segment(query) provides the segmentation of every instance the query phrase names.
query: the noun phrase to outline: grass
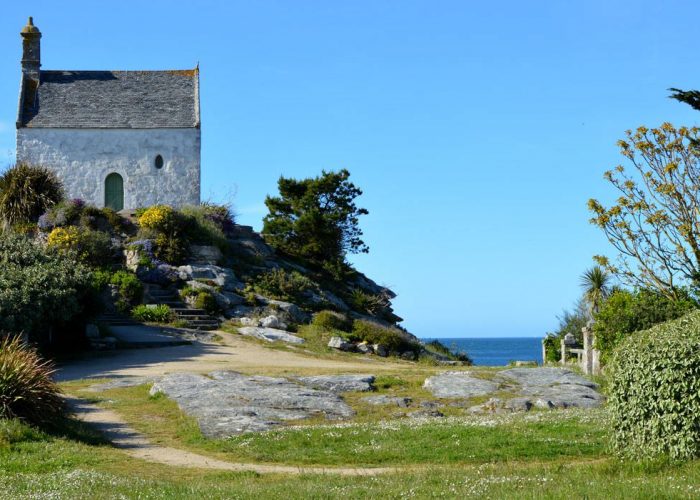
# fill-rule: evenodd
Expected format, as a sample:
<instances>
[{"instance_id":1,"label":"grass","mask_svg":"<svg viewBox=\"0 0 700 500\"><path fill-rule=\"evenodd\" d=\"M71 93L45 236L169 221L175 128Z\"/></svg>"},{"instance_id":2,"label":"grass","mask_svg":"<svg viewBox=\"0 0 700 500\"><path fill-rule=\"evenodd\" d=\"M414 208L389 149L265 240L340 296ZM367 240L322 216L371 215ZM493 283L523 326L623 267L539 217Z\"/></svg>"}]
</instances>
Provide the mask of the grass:
<instances>
[{"instance_id":1,"label":"grass","mask_svg":"<svg viewBox=\"0 0 700 500\"><path fill-rule=\"evenodd\" d=\"M678 465L664 462L622 462L608 454L608 421L604 410L535 411L525 414L476 416L436 398L422 388L422 381L435 370L421 365L397 365L377 377L375 394L412 397L416 405L408 409L391 406L371 406L362 400L368 393L348 393L343 396L357 413L352 422L334 423L318 418L267 433L243 435L225 440L204 439L195 420L184 415L173 401L162 395L150 398L147 385L96 392L80 392L101 380L84 380L61 384L66 392L79 394L117 412L133 427L147 435L152 442L235 462L274 463L294 465L355 466L392 466L401 469L395 473L377 477L347 478L330 475L304 475L238 473L176 468L137 460L101 442L98 436L80 424L66 419L50 432L37 430L17 421L0 421L0 498L73 498L78 497L111 498L461 498L694 498L700 496L700 460ZM421 401L439 402L448 418L428 420L393 418L395 414L416 410ZM491 378L497 370L479 370L480 377ZM465 406L479 402L479 398L472 398Z\"/></svg>"},{"instance_id":2,"label":"grass","mask_svg":"<svg viewBox=\"0 0 700 500\"><path fill-rule=\"evenodd\" d=\"M435 420L391 419L392 413L408 411L397 407L378 407L359 404L366 393L352 393L346 396L347 401L358 411L357 422L332 423L319 418L307 421L302 425L259 434L248 434L223 440L209 440L202 436L195 420L184 415L174 402L163 396L149 397L147 386L108 390L103 393L101 404L118 412L133 427L147 435L153 442L167 446L180 447L234 461L337 466L347 465L358 466L476 464L494 462L596 458L605 453L606 433L601 413L588 411L536 412L527 415L513 414L498 416L465 416L462 409L446 406L441 409L449 418Z\"/></svg>"},{"instance_id":3,"label":"grass","mask_svg":"<svg viewBox=\"0 0 700 500\"><path fill-rule=\"evenodd\" d=\"M2 421L0 428L0 484L3 498L106 498L311 498L345 497L350 498L620 498L692 498L700 495L700 461L679 465L663 463L624 463L607 457L561 456L549 457L553 447L542 456L543 448L536 444L529 453L533 456L530 461L489 460L453 466L431 466L407 469L395 474L358 479L324 475L302 475L234 473L167 467L130 458L119 450L92 441L90 433L81 428L51 433L38 431L16 421ZM570 429L565 429L563 436L569 436ZM528 444L518 437L522 447ZM465 448L474 442L462 442ZM478 446L486 450L487 444Z\"/></svg>"}]
</instances>

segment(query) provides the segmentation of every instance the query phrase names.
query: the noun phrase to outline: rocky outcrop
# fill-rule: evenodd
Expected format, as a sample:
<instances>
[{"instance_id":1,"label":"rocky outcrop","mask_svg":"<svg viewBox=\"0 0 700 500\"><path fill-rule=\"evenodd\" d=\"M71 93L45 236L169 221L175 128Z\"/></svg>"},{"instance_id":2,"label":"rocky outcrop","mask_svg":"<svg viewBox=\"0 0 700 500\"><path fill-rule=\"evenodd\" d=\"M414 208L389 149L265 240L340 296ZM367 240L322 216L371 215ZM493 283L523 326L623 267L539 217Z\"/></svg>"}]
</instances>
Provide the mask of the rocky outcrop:
<instances>
[{"instance_id":1,"label":"rocky outcrop","mask_svg":"<svg viewBox=\"0 0 700 500\"><path fill-rule=\"evenodd\" d=\"M291 344L304 344L304 339L282 330L270 328L251 326L246 326L238 328L239 333L243 335L253 337L270 342L280 341Z\"/></svg>"},{"instance_id":2,"label":"rocky outcrop","mask_svg":"<svg viewBox=\"0 0 700 500\"><path fill-rule=\"evenodd\" d=\"M463 372L457 371L455 372L446 372L436 376L431 377L425 380L423 387L431 392L434 396L444 398L469 398L489 394L498 390L498 383L473 376L471 372L465 371Z\"/></svg>"},{"instance_id":3,"label":"rocky outcrop","mask_svg":"<svg viewBox=\"0 0 700 500\"><path fill-rule=\"evenodd\" d=\"M318 389L328 390L335 393L348 392L363 392L370 391L374 389L372 385L375 380L375 375L358 375L350 374L348 375L328 375L304 377L299 377L297 380L308 386Z\"/></svg>"},{"instance_id":4,"label":"rocky outcrop","mask_svg":"<svg viewBox=\"0 0 700 500\"><path fill-rule=\"evenodd\" d=\"M410 406L412 402L412 398L408 397L396 397L385 395L375 395L373 396L368 396L361 399L366 403L372 405L388 405L397 406L402 408L406 408Z\"/></svg>"},{"instance_id":5,"label":"rocky outcrop","mask_svg":"<svg viewBox=\"0 0 700 500\"><path fill-rule=\"evenodd\" d=\"M338 395L331 391L314 389L282 378L243 375L235 372L213 372L208 376L184 373L166 375L152 386L151 394L163 393L175 401L185 413L196 418L203 434L211 438L222 438L248 432L266 431L280 425L284 421L299 420L321 415L330 420L346 419L355 413Z\"/></svg>"},{"instance_id":6,"label":"rocky outcrop","mask_svg":"<svg viewBox=\"0 0 700 500\"><path fill-rule=\"evenodd\" d=\"M446 398L470 398L475 396L492 394L501 391L508 394L517 393L517 397L511 398L504 402L494 397L486 403L469 408L472 412L527 411L534 407L546 409L575 407L592 408L600 406L605 398L598 392L596 384L566 369L560 368L540 367L538 368L516 368L502 371L493 376L493 380L484 380L475 378L467 372L447 372L427 379L423 385L436 396Z\"/></svg>"}]
</instances>

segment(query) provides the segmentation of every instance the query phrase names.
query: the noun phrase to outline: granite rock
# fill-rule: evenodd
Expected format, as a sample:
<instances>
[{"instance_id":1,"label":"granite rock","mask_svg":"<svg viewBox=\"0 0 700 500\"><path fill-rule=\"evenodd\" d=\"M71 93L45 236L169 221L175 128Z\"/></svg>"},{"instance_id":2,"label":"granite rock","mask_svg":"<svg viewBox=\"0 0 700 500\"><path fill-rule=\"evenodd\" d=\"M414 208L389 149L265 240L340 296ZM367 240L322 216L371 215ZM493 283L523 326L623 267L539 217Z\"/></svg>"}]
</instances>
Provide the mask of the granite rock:
<instances>
[{"instance_id":1,"label":"granite rock","mask_svg":"<svg viewBox=\"0 0 700 500\"><path fill-rule=\"evenodd\" d=\"M299 377L297 380L308 386L318 389L324 389L335 393L346 392L359 392L370 391L374 389L372 385L375 379L374 375L363 374L363 375L348 374L346 375L325 375L319 376Z\"/></svg>"},{"instance_id":2,"label":"granite rock","mask_svg":"<svg viewBox=\"0 0 700 500\"><path fill-rule=\"evenodd\" d=\"M248 376L233 372L214 372L206 376L197 374L179 373L167 375L153 385L151 394L163 393L175 401L185 413L196 418L203 434L211 438L222 438L248 432L266 431L280 425L284 421L297 420L322 415L331 420L350 418L355 413L339 396L329 391L313 389L292 382L286 379L260 376Z\"/></svg>"}]
</instances>

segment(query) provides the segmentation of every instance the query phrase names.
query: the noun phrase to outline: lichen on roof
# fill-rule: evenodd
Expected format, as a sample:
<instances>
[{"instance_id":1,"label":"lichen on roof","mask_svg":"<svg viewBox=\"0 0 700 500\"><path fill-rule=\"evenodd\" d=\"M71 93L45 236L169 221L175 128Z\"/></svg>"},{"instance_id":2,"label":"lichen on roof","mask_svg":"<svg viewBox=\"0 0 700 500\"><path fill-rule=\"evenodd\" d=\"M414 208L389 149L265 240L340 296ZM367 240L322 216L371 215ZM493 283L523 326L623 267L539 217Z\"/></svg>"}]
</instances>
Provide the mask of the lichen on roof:
<instances>
[{"instance_id":1,"label":"lichen on roof","mask_svg":"<svg viewBox=\"0 0 700 500\"><path fill-rule=\"evenodd\" d=\"M190 128L199 126L197 99L197 88L198 70L138 71L41 71L39 88L30 91L34 96L25 95L18 122L20 127L41 128Z\"/></svg>"}]
</instances>

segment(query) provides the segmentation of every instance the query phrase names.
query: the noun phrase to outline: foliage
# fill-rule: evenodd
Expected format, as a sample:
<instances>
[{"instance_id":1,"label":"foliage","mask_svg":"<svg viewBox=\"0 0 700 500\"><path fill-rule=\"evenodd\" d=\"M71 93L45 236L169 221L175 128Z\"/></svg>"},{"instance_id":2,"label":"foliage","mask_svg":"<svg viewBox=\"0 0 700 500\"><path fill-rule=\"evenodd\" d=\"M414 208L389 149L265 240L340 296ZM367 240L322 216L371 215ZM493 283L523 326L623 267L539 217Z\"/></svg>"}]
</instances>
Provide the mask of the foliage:
<instances>
[{"instance_id":1,"label":"foliage","mask_svg":"<svg viewBox=\"0 0 700 500\"><path fill-rule=\"evenodd\" d=\"M60 202L52 207L39 217L38 222L39 229L44 232L50 232L57 228L73 226L87 230L96 230L108 234L122 234L131 231L131 223L109 207L100 209L93 206L87 205L82 199L73 199Z\"/></svg>"},{"instance_id":2,"label":"foliage","mask_svg":"<svg viewBox=\"0 0 700 500\"><path fill-rule=\"evenodd\" d=\"M543 340L543 342L545 349L545 355L546 357L544 361L546 363L556 363L560 361L561 357L561 352L560 337L551 333L548 333Z\"/></svg>"},{"instance_id":3,"label":"foliage","mask_svg":"<svg viewBox=\"0 0 700 500\"><path fill-rule=\"evenodd\" d=\"M99 269L94 269L91 274L91 287L94 291L99 293L102 290L110 283L113 273L107 270Z\"/></svg>"},{"instance_id":4,"label":"foliage","mask_svg":"<svg viewBox=\"0 0 700 500\"><path fill-rule=\"evenodd\" d=\"M278 268L263 273L257 276L253 281L248 283L246 291L251 291L270 298L278 300L296 302L303 302L307 293L316 289L316 284L311 280L297 271L288 271Z\"/></svg>"},{"instance_id":5,"label":"foliage","mask_svg":"<svg viewBox=\"0 0 700 500\"><path fill-rule=\"evenodd\" d=\"M81 260L89 264L96 266L107 266L113 261L113 255L111 239L107 233L76 226L67 226L65 227L57 227L49 233L47 241L48 246L55 248L62 252L71 251L75 251Z\"/></svg>"},{"instance_id":6,"label":"foliage","mask_svg":"<svg viewBox=\"0 0 700 500\"><path fill-rule=\"evenodd\" d=\"M233 212L231 206L228 204L217 204L206 201L195 207L208 220L214 223L219 230L226 234L232 231L235 225Z\"/></svg>"},{"instance_id":7,"label":"foliage","mask_svg":"<svg viewBox=\"0 0 700 500\"><path fill-rule=\"evenodd\" d=\"M120 311L125 312L131 309L131 307L141 302L143 294L143 286L139 279L134 274L124 270L120 270L113 274L110 280L110 284L117 286L119 294L119 299L116 305Z\"/></svg>"},{"instance_id":8,"label":"foliage","mask_svg":"<svg viewBox=\"0 0 700 500\"><path fill-rule=\"evenodd\" d=\"M575 304L572 310L564 310L561 316L557 317L559 323L555 334L557 338L562 338L568 334L572 334L580 345L583 343L582 328L586 326L590 319L587 307L583 300L579 300Z\"/></svg>"},{"instance_id":9,"label":"foliage","mask_svg":"<svg viewBox=\"0 0 700 500\"><path fill-rule=\"evenodd\" d=\"M306 259L320 266L327 262L344 261L346 253L366 253L369 249L361 239L362 233L359 227L359 215L368 214L367 210L356 206L355 199L362 194L361 190L348 180L351 173L344 169L338 172L329 172L323 171L321 176L299 180L281 177L278 182L279 197L268 196L265 201L269 213L264 219L263 236L268 243L285 253Z\"/></svg>"},{"instance_id":10,"label":"foliage","mask_svg":"<svg viewBox=\"0 0 700 500\"><path fill-rule=\"evenodd\" d=\"M355 320L353 323L352 335L353 339L371 344L379 344L394 352L399 352L412 351L417 354L420 350L420 345L413 340L409 340L405 334L399 330L382 326L376 323L364 320Z\"/></svg>"},{"instance_id":11,"label":"foliage","mask_svg":"<svg viewBox=\"0 0 700 500\"><path fill-rule=\"evenodd\" d=\"M379 315L388 306L388 301L384 296L369 294L358 288L354 288L349 297L350 304L353 310L372 315Z\"/></svg>"},{"instance_id":12,"label":"foliage","mask_svg":"<svg viewBox=\"0 0 700 500\"><path fill-rule=\"evenodd\" d=\"M352 330L353 321L344 314L328 310L323 310L313 315L312 324L326 330L339 330L345 332L351 332Z\"/></svg>"},{"instance_id":13,"label":"foliage","mask_svg":"<svg viewBox=\"0 0 700 500\"><path fill-rule=\"evenodd\" d=\"M83 310L84 297L90 288L90 274L88 269L78 261L73 253L59 253L45 248L24 236L11 234L0 235L0 329L7 331L18 333L23 331L30 334L42 333L50 327L64 324Z\"/></svg>"},{"instance_id":14,"label":"foliage","mask_svg":"<svg viewBox=\"0 0 700 500\"><path fill-rule=\"evenodd\" d=\"M474 362L472 360L465 351L457 351L454 345L452 349L445 345L437 339L435 339L428 342L426 342L424 346L426 350L446 357L450 359L460 361L465 364L470 365Z\"/></svg>"},{"instance_id":15,"label":"foliage","mask_svg":"<svg viewBox=\"0 0 700 500\"><path fill-rule=\"evenodd\" d=\"M187 221L186 226L188 229L186 237L190 243L208 245L214 245L224 253L228 250L229 244L225 233L223 227L227 227L229 231L234 226L229 214L228 218L220 212L227 207L215 205L207 204L198 206L187 206L182 208L180 212L183 218Z\"/></svg>"},{"instance_id":16,"label":"foliage","mask_svg":"<svg viewBox=\"0 0 700 500\"><path fill-rule=\"evenodd\" d=\"M28 164L18 164L6 170L0 177L0 218L5 229L15 224L25 222L36 222L40 215L63 198L63 191L62 184L54 173L47 168L27 165Z\"/></svg>"},{"instance_id":17,"label":"foliage","mask_svg":"<svg viewBox=\"0 0 700 500\"><path fill-rule=\"evenodd\" d=\"M229 244L225 233L233 228L233 219L229 208L223 205L203 204L204 205L184 207L179 211L165 205L157 205L138 211L138 223L141 228L139 235L140 240L148 239L153 241L152 251L153 257L158 260L173 264L183 263L189 255L191 244L210 245L216 245L224 254L228 250Z\"/></svg>"},{"instance_id":18,"label":"foliage","mask_svg":"<svg viewBox=\"0 0 700 500\"><path fill-rule=\"evenodd\" d=\"M580 279L580 284L584 291L582 296L589 306L589 314L592 316L599 311L601 305L609 295L611 293L610 282L611 277L609 273L599 266L594 266L584 272Z\"/></svg>"},{"instance_id":19,"label":"foliage","mask_svg":"<svg viewBox=\"0 0 700 500\"><path fill-rule=\"evenodd\" d=\"M40 358L37 352L22 342L21 338L17 336L6 336L0 343L0 419L19 418L35 424L45 423L61 415L64 409L64 404L58 385L51 379L54 372L52 364Z\"/></svg>"},{"instance_id":20,"label":"foliage","mask_svg":"<svg viewBox=\"0 0 700 500\"><path fill-rule=\"evenodd\" d=\"M596 346L601 352L601 361L606 362L617 345L630 333L647 329L657 324L678 318L697 308L698 304L686 293L680 294L677 299L671 299L654 290L643 289L635 291L616 290L604 304L595 318L594 329L596 340Z\"/></svg>"},{"instance_id":21,"label":"foliage","mask_svg":"<svg viewBox=\"0 0 700 500\"><path fill-rule=\"evenodd\" d=\"M131 312L132 317L138 321L146 322L169 323L173 318L173 313L169 306L165 304L161 304L153 306L149 306L144 304L140 304L133 308Z\"/></svg>"},{"instance_id":22,"label":"foliage","mask_svg":"<svg viewBox=\"0 0 700 500\"><path fill-rule=\"evenodd\" d=\"M632 166L630 174L622 164L605 173L605 178L621 193L616 203L607 208L595 199L589 200L588 206L593 215L591 222L602 230L620 255L616 265L603 256L595 256L598 263L619 276L624 282L635 287L654 289L670 298L678 298L678 289L687 284L700 285L700 150L693 145L700 133L700 128L674 127L667 122L652 130L642 127L627 132L627 140L618 141L621 153Z\"/></svg>"},{"instance_id":23,"label":"foliage","mask_svg":"<svg viewBox=\"0 0 700 500\"><path fill-rule=\"evenodd\" d=\"M180 289L179 292L180 296L184 299L188 297L194 297L198 295L198 290L194 288L189 285L187 285Z\"/></svg>"},{"instance_id":24,"label":"foliage","mask_svg":"<svg viewBox=\"0 0 700 500\"><path fill-rule=\"evenodd\" d=\"M142 229L139 233L140 240L149 239L153 241L153 254L156 259L173 264L178 264L184 262L189 254L189 243L187 239L188 227L188 220L170 206L164 205L155 205L144 210L138 215L137 222Z\"/></svg>"},{"instance_id":25,"label":"foliage","mask_svg":"<svg viewBox=\"0 0 700 500\"><path fill-rule=\"evenodd\" d=\"M631 458L648 458L658 456L667 456L675 460L691 459L700 456L700 310L676 320L661 324L626 338L613 355L609 368L609 407L613 422L613 447L620 455Z\"/></svg>"},{"instance_id":26,"label":"foliage","mask_svg":"<svg viewBox=\"0 0 700 500\"><path fill-rule=\"evenodd\" d=\"M155 205L148 208L141 213L137 219L139 226L148 229L152 229L161 232L169 232L176 228L177 221L176 212L172 207L165 205Z\"/></svg>"},{"instance_id":27,"label":"foliage","mask_svg":"<svg viewBox=\"0 0 700 500\"><path fill-rule=\"evenodd\" d=\"M204 310L209 313L216 313L219 309L218 304L214 296L209 291L202 290L197 293L196 298L194 304L195 308Z\"/></svg>"}]
</instances>

